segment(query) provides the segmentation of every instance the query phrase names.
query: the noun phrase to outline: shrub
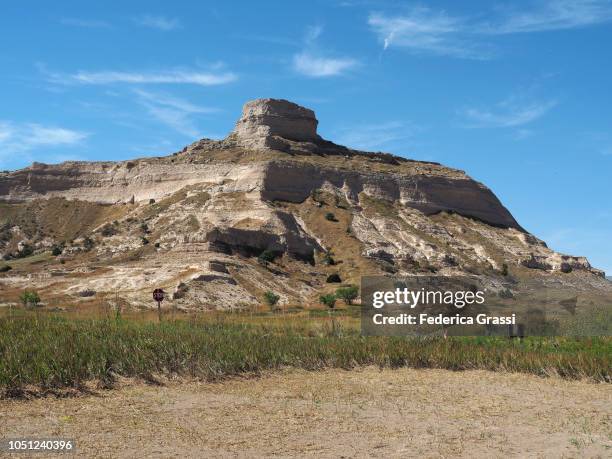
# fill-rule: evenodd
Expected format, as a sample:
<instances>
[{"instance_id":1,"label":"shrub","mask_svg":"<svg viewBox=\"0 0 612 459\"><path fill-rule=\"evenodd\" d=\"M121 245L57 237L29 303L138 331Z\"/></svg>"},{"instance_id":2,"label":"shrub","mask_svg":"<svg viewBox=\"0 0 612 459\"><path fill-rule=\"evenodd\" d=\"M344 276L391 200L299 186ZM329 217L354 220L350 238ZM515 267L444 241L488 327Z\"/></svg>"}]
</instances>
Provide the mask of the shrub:
<instances>
[{"instance_id":1,"label":"shrub","mask_svg":"<svg viewBox=\"0 0 612 459\"><path fill-rule=\"evenodd\" d=\"M326 280L326 283L342 283L340 275L337 273L333 273L328 276Z\"/></svg>"},{"instance_id":2,"label":"shrub","mask_svg":"<svg viewBox=\"0 0 612 459\"><path fill-rule=\"evenodd\" d=\"M507 263L503 263L501 271L501 274L504 276L508 276L509 272Z\"/></svg>"},{"instance_id":3,"label":"shrub","mask_svg":"<svg viewBox=\"0 0 612 459\"><path fill-rule=\"evenodd\" d=\"M95 241L90 237L88 236L84 239L83 244L83 245L86 251L88 251L92 250L95 245Z\"/></svg>"},{"instance_id":4,"label":"shrub","mask_svg":"<svg viewBox=\"0 0 612 459\"><path fill-rule=\"evenodd\" d=\"M274 251L266 249L258 256L258 262L263 265L265 265L270 262L273 262L276 257L276 253Z\"/></svg>"},{"instance_id":5,"label":"shrub","mask_svg":"<svg viewBox=\"0 0 612 459\"><path fill-rule=\"evenodd\" d=\"M12 268L10 265L6 264L1 266L0 267L0 273L5 272L7 272L11 270Z\"/></svg>"},{"instance_id":6,"label":"shrub","mask_svg":"<svg viewBox=\"0 0 612 459\"><path fill-rule=\"evenodd\" d=\"M319 301L324 305L331 309L335 307L336 300L336 296L333 294L324 294L326 295L322 295L319 297Z\"/></svg>"},{"instance_id":7,"label":"shrub","mask_svg":"<svg viewBox=\"0 0 612 459\"><path fill-rule=\"evenodd\" d=\"M113 235L117 234L118 230L117 229L114 225L108 223L106 224L105 224L101 230L101 232L102 236L107 237L113 236Z\"/></svg>"},{"instance_id":8,"label":"shrub","mask_svg":"<svg viewBox=\"0 0 612 459\"><path fill-rule=\"evenodd\" d=\"M62 254L63 250L62 246L58 245L54 245L52 248L51 252L53 256L58 256Z\"/></svg>"},{"instance_id":9,"label":"shrub","mask_svg":"<svg viewBox=\"0 0 612 459\"><path fill-rule=\"evenodd\" d=\"M22 302L25 307L32 306L37 306L40 302L40 297L36 291L31 291L25 290L20 297L21 302Z\"/></svg>"},{"instance_id":10,"label":"shrub","mask_svg":"<svg viewBox=\"0 0 612 459\"><path fill-rule=\"evenodd\" d=\"M264 293L264 300L267 305L273 310L274 310L276 305L280 299L280 296L269 290Z\"/></svg>"},{"instance_id":11,"label":"shrub","mask_svg":"<svg viewBox=\"0 0 612 459\"><path fill-rule=\"evenodd\" d=\"M142 237L141 240L142 244L145 245L149 244L149 240L145 237Z\"/></svg>"},{"instance_id":12,"label":"shrub","mask_svg":"<svg viewBox=\"0 0 612 459\"><path fill-rule=\"evenodd\" d=\"M330 212L329 212L325 214L325 219L329 221L336 222L338 221L335 216L334 213Z\"/></svg>"},{"instance_id":13,"label":"shrub","mask_svg":"<svg viewBox=\"0 0 612 459\"><path fill-rule=\"evenodd\" d=\"M351 285L352 286L341 287L336 290L336 296L344 301L347 305L351 305L353 300L358 297L359 290L357 286Z\"/></svg>"},{"instance_id":14,"label":"shrub","mask_svg":"<svg viewBox=\"0 0 612 459\"><path fill-rule=\"evenodd\" d=\"M28 244L24 244L22 248L17 254L14 258L24 258L29 256L33 254L34 250L33 247Z\"/></svg>"}]
</instances>

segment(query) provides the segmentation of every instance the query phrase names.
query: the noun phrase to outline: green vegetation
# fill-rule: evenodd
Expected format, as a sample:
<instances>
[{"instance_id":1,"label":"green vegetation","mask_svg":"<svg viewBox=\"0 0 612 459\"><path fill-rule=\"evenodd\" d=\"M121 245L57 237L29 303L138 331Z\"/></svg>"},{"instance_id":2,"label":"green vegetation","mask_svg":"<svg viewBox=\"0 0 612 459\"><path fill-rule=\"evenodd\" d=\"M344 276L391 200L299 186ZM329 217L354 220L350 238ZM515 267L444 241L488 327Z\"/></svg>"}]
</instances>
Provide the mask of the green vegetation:
<instances>
[{"instance_id":1,"label":"green vegetation","mask_svg":"<svg viewBox=\"0 0 612 459\"><path fill-rule=\"evenodd\" d=\"M273 262L276 257L276 253L274 251L270 250L264 250L258 257L258 262L263 265L267 265L267 263Z\"/></svg>"},{"instance_id":2,"label":"green vegetation","mask_svg":"<svg viewBox=\"0 0 612 459\"><path fill-rule=\"evenodd\" d=\"M25 290L20 297L20 299L22 303L25 307L33 307L37 306L40 302L41 301L40 297L37 292Z\"/></svg>"},{"instance_id":3,"label":"green vegetation","mask_svg":"<svg viewBox=\"0 0 612 459\"><path fill-rule=\"evenodd\" d=\"M353 300L357 298L359 294L359 290L357 286L352 285L344 287L338 288L336 291L336 297L342 299L347 305L351 305Z\"/></svg>"},{"instance_id":4,"label":"green vegetation","mask_svg":"<svg viewBox=\"0 0 612 459\"><path fill-rule=\"evenodd\" d=\"M4 264L0 266L0 273L5 272L7 272L11 270L12 268L11 266L7 264Z\"/></svg>"},{"instance_id":5,"label":"green vegetation","mask_svg":"<svg viewBox=\"0 0 612 459\"><path fill-rule=\"evenodd\" d=\"M331 273L326 279L326 283L341 283L342 281L340 275L337 273Z\"/></svg>"},{"instance_id":6,"label":"green vegetation","mask_svg":"<svg viewBox=\"0 0 612 459\"><path fill-rule=\"evenodd\" d=\"M60 245L54 245L52 248L51 253L53 256L57 256L61 255L63 251L63 247Z\"/></svg>"},{"instance_id":7,"label":"green vegetation","mask_svg":"<svg viewBox=\"0 0 612 459\"><path fill-rule=\"evenodd\" d=\"M321 295L319 298L320 303L326 306L331 309L335 307L336 300L336 296L333 294L324 294L326 295Z\"/></svg>"},{"instance_id":8,"label":"green vegetation","mask_svg":"<svg viewBox=\"0 0 612 459\"><path fill-rule=\"evenodd\" d=\"M573 339L567 338L529 338L521 341L498 338L439 338L361 337L357 329L343 327L341 335L335 331L329 318L320 318L312 325L321 328L322 333L313 333L313 329L297 325L292 319L270 323L267 317L264 322L235 322L230 314L206 319L147 322L117 318L97 319L69 319L56 314L15 311L0 318L0 397L22 396L27 386L45 390L82 386L84 382L95 380L110 386L117 375L152 379L158 374L185 375L211 380L291 366L312 370L332 367L349 369L357 366L372 365L383 367L444 368L455 370L478 369L532 373L540 376L557 375L568 378L589 378L595 381L612 382L612 340L608 338Z\"/></svg>"},{"instance_id":9,"label":"green vegetation","mask_svg":"<svg viewBox=\"0 0 612 459\"><path fill-rule=\"evenodd\" d=\"M269 306L271 310L275 310L275 307L279 300L280 300L280 296L268 290L264 294L264 299L265 303Z\"/></svg>"}]
</instances>

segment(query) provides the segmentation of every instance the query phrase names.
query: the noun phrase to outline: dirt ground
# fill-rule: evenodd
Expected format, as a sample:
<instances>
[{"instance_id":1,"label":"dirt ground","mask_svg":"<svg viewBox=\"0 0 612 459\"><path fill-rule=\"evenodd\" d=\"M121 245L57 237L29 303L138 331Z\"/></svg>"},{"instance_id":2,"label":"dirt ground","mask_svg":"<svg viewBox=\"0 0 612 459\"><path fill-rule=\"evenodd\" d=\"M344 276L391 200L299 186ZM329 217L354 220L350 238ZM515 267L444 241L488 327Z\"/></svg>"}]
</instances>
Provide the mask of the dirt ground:
<instances>
[{"instance_id":1,"label":"dirt ground","mask_svg":"<svg viewBox=\"0 0 612 459\"><path fill-rule=\"evenodd\" d=\"M59 437L75 439L78 457L265 457L269 456L372 457L612 457L612 385L481 371L454 372L442 370L382 370L366 368L352 371L334 370L311 372L290 370L250 379L236 379L221 383L173 382L160 386L130 383L119 389L81 397L36 399L29 401L0 401L0 438L33 437Z\"/></svg>"}]
</instances>

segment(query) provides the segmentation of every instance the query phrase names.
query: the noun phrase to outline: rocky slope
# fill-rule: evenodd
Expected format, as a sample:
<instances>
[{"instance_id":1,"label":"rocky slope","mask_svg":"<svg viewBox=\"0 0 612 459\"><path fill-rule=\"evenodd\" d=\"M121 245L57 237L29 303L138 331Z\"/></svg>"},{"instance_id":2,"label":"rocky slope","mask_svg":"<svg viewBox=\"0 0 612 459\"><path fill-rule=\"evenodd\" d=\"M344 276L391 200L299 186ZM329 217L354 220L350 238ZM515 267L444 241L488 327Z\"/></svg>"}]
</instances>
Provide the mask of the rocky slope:
<instances>
[{"instance_id":1,"label":"rocky slope","mask_svg":"<svg viewBox=\"0 0 612 459\"><path fill-rule=\"evenodd\" d=\"M174 293L170 303L180 308L216 308L243 307L259 303L265 290L277 292L284 304L308 304L323 291L338 286L325 281L336 273L342 282L358 282L361 274L470 273L486 277L497 288L533 276L582 288L604 288L603 273L591 267L586 258L557 254L523 229L489 189L461 172L435 163L414 161L381 153L359 152L322 139L316 132L318 122L313 111L284 100L260 99L246 104L233 132L223 141L201 140L170 156L118 162L68 162L57 165L34 164L22 170L0 174L0 254L13 269L0 274L0 301L14 301L23 288L37 288L48 302L85 301L121 301L136 305L151 305L150 291L157 286Z\"/></svg>"}]
</instances>

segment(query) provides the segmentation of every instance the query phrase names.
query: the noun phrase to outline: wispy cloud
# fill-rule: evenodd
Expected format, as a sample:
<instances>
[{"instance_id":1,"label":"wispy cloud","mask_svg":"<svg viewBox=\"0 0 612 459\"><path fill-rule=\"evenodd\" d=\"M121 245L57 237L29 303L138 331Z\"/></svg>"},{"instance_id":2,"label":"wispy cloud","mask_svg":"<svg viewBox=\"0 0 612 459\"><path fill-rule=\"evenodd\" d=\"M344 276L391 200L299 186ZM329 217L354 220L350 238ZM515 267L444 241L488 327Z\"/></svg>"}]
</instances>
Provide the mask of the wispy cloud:
<instances>
[{"instance_id":1,"label":"wispy cloud","mask_svg":"<svg viewBox=\"0 0 612 459\"><path fill-rule=\"evenodd\" d=\"M612 3L608 0L552 0L539 2L537 7L530 11L508 11L505 16L495 24L490 27L483 27L484 31L495 34L503 34L537 32L571 29L579 28L608 22L612 20Z\"/></svg>"},{"instance_id":2,"label":"wispy cloud","mask_svg":"<svg viewBox=\"0 0 612 459\"><path fill-rule=\"evenodd\" d=\"M469 107L459 111L459 114L465 119L465 123L464 127L471 128L491 128L514 127L521 126L533 122L544 115L558 103L554 100L544 101L528 101L523 97L511 97L497 104L493 108ZM525 133L530 136L530 130Z\"/></svg>"},{"instance_id":3,"label":"wispy cloud","mask_svg":"<svg viewBox=\"0 0 612 459\"><path fill-rule=\"evenodd\" d=\"M194 70L176 69L164 71L150 72L135 71L131 72L117 71L79 71L73 74L67 74L51 73L47 72L49 80L54 83L63 84L79 84L102 85L126 83L127 84L191 84L205 86L221 85L231 83L239 78L234 73L226 71L204 71Z\"/></svg>"},{"instance_id":4,"label":"wispy cloud","mask_svg":"<svg viewBox=\"0 0 612 459\"><path fill-rule=\"evenodd\" d=\"M391 16L379 13L374 13L369 16L368 22L373 31L377 34L385 50L393 46L408 49L414 52L453 56L461 58L482 59L489 57L490 53L485 47L473 41L467 32L467 20L451 16L444 12L437 12L425 7L413 8L409 13L399 16Z\"/></svg>"},{"instance_id":5,"label":"wispy cloud","mask_svg":"<svg viewBox=\"0 0 612 459\"><path fill-rule=\"evenodd\" d=\"M458 16L424 7L416 7L405 13L397 15L378 13L370 13L368 24L378 37L384 50L394 47L403 48L414 52L473 59L486 59L494 56L494 50L490 42L493 35L498 35L573 29L600 24L612 21L612 2L608 0L543 0L532 3L530 9L495 9L486 21L479 18Z\"/></svg>"},{"instance_id":6,"label":"wispy cloud","mask_svg":"<svg viewBox=\"0 0 612 459\"><path fill-rule=\"evenodd\" d=\"M196 127L192 116L199 114L210 114L218 112L217 108L199 106L185 100L167 94L155 93L139 90L135 90L140 104L144 106L149 114L158 121L179 133L192 138L201 137L201 133Z\"/></svg>"},{"instance_id":7,"label":"wispy cloud","mask_svg":"<svg viewBox=\"0 0 612 459\"><path fill-rule=\"evenodd\" d=\"M60 23L64 25L76 27L89 28L110 28L111 24L105 21L101 20L90 19L74 18L67 18L69 17L60 19Z\"/></svg>"},{"instance_id":8,"label":"wispy cloud","mask_svg":"<svg viewBox=\"0 0 612 459\"><path fill-rule=\"evenodd\" d=\"M417 132L421 131L421 128L410 123L398 121L389 121L384 123L372 124L365 124L348 127L344 127L337 130L337 137L335 141L343 145L357 149L368 150L384 148L395 141L406 140L414 137Z\"/></svg>"},{"instance_id":9,"label":"wispy cloud","mask_svg":"<svg viewBox=\"0 0 612 459\"><path fill-rule=\"evenodd\" d=\"M304 50L293 55L293 68L296 72L309 77L319 78L326 77L337 76L357 66L360 63L355 59L347 57L330 56L329 54L320 52L317 48L316 42L324 30L322 26L313 26L308 28L304 40Z\"/></svg>"},{"instance_id":10,"label":"wispy cloud","mask_svg":"<svg viewBox=\"0 0 612 459\"><path fill-rule=\"evenodd\" d=\"M9 155L20 154L31 151L39 147L66 147L78 145L90 135L88 133L55 126L36 124L38 123L15 123L7 121L0 121L0 158L7 158Z\"/></svg>"},{"instance_id":11,"label":"wispy cloud","mask_svg":"<svg viewBox=\"0 0 612 459\"><path fill-rule=\"evenodd\" d=\"M305 52L294 55L294 68L297 72L310 77L326 77L339 75L357 65L357 61L350 58L332 58L315 55L307 52Z\"/></svg>"},{"instance_id":12,"label":"wispy cloud","mask_svg":"<svg viewBox=\"0 0 612 459\"><path fill-rule=\"evenodd\" d=\"M146 27L157 29L163 31L169 31L177 29L181 27L180 21L175 18L169 18L164 16L154 15L145 15L135 19L135 22L139 25Z\"/></svg>"}]
</instances>

